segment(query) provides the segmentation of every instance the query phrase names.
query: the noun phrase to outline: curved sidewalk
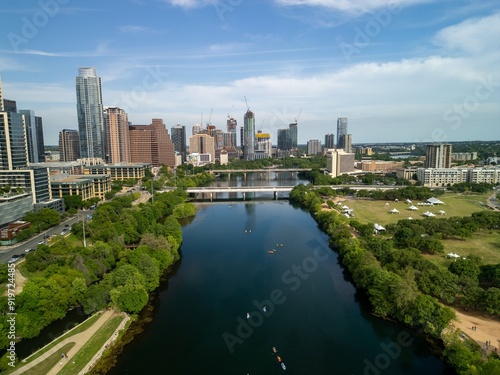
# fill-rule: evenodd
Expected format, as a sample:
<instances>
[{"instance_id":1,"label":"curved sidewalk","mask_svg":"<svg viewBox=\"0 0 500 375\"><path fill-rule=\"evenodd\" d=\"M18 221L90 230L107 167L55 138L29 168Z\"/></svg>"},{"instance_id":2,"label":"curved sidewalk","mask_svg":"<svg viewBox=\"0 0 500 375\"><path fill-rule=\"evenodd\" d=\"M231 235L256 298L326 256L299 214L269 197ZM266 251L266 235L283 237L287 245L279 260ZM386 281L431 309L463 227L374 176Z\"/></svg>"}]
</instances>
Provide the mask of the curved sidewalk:
<instances>
[{"instance_id":1,"label":"curved sidewalk","mask_svg":"<svg viewBox=\"0 0 500 375\"><path fill-rule=\"evenodd\" d=\"M75 345L69 350L67 354L69 358L63 360L63 364L62 367L59 363L50 370L47 375L52 374L57 374L81 348L103 325L111 316L116 313L112 310L106 310L101 315L97 321L93 325L83 332L71 336L63 340L55 346L33 361L11 373L11 375L18 375L22 374L27 370L35 366L43 361L56 352L60 351L60 348L68 343L75 342Z\"/></svg>"}]
</instances>

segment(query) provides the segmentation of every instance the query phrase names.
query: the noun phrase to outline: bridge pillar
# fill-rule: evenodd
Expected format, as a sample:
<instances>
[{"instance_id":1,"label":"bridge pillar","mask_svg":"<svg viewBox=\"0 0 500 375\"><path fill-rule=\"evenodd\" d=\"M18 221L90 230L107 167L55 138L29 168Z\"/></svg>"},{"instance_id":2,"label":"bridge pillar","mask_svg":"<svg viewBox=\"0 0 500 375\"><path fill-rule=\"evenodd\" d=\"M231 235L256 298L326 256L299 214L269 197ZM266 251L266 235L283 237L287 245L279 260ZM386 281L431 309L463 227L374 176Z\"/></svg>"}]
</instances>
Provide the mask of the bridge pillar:
<instances>
[{"instance_id":1,"label":"bridge pillar","mask_svg":"<svg viewBox=\"0 0 500 375\"><path fill-rule=\"evenodd\" d=\"M277 200L278 198L278 193L276 190L274 193L274 199Z\"/></svg>"},{"instance_id":2,"label":"bridge pillar","mask_svg":"<svg viewBox=\"0 0 500 375\"><path fill-rule=\"evenodd\" d=\"M275 172L275 179L278 179L279 177L279 172Z\"/></svg>"},{"instance_id":3,"label":"bridge pillar","mask_svg":"<svg viewBox=\"0 0 500 375\"><path fill-rule=\"evenodd\" d=\"M213 201L213 194L211 191L210 196L210 201Z\"/></svg>"},{"instance_id":4,"label":"bridge pillar","mask_svg":"<svg viewBox=\"0 0 500 375\"><path fill-rule=\"evenodd\" d=\"M243 194L243 200L245 200L245 192L241 193Z\"/></svg>"},{"instance_id":5,"label":"bridge pillar","mask_svg":"<svg viewBox=\"0 0 500 375\"><path fill-rule=\"evenodd\" d=\"M228 180L232 179L231 178L231 173L228 173Z\"/></svg>"},{"instance_id":6,"label":"bridge pillar","mask_svg":"<svg viewBox=\"0 0 500 375\"><path fill-rule=\"evenodd\" d=\"M246 172L243 173L244 177L244 180L246 180L246 174L247 176Z\"/></svg>"}]
</instances>

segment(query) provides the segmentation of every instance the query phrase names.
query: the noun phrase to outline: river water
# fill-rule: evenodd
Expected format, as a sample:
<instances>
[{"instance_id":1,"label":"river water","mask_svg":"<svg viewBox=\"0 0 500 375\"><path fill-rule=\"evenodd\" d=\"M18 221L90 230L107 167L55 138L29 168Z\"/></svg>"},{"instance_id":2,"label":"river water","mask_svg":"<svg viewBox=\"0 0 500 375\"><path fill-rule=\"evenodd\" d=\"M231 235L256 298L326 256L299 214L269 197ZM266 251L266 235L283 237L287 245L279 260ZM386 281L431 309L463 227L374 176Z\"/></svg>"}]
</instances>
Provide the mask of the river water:
<instances>
[{"instance_id":1,"label":"river water","mask_svg":"<svg viewBox=\"0 0 500 375\"><path fill-rule=\"evenodd\" d=\"M369 305L348 280L338 262L337 254L328 248L328 239L308 213L286 201L255 200L248 202L226 202L200 205L195 219L183 228L183 241L179 267L160 291L152 322L123 350L110 374L279 374L336 374L341 375L454 374L442 361L430 352L428 344L406 327L371 316ZM285 372L280 365L278 356L286 366Z\"/></svg>"}]
</instances>

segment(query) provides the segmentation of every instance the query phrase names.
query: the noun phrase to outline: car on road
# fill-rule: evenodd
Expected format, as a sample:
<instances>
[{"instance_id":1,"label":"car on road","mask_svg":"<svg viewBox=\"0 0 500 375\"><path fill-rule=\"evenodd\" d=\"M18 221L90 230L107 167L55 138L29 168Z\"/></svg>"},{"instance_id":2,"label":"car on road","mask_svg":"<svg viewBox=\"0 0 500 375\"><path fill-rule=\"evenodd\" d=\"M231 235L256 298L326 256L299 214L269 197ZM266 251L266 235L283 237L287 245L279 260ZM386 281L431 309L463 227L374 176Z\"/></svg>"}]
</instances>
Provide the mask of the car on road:
<instances>
[{"instance_id":1,"label":"car on road","mask_svg":"<svg viewBox=\"0 0 500 375\"><path fill-rule=\"evenodd\" d=\"M32 252L36 250L35 248L27 248L29 249L25 249L25 253L29 253Z\"/></svg>"},{"instance_id":2,"label":"car on road","mask_svg":"<svg viewBox=\"0 0 500 375\"><path fill-rule=\"evenodd\" d=\"M20 254L14 254L8 262L9 263L14 263L18 261L21 257Z\"/></svg>"},{"instance_id":3,"label":"car on road","mask_svg":"<svg viewBox=\"0 0 500 375\"><path fill-rule=\"evenodd\" d=\"M63 227L68 228L71 226L69 224L64 224L66 225Z\"/></svg>"},{"instance_id":4,"label":"car on road","mask_svg":"<svg viewBox=\"0 0 500 375\"><path fill-rule=\"evenodd\" d=\"M45 242L46 241L42 240L38 242L38 246L39 245L45 244Z\"/></svg>"}]
</instances>

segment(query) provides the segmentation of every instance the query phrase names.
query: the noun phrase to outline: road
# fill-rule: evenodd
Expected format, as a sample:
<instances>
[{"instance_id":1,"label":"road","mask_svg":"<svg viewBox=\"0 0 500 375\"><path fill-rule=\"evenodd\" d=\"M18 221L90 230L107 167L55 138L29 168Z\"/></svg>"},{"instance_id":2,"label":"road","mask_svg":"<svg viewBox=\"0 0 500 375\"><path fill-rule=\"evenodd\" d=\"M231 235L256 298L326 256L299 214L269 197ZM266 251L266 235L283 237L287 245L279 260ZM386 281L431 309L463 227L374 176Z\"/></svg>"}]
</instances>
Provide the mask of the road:
<instances>
[{"instance_id":1,"label":"road","mask_svg":"<svg viewBox=\"0 0 500 375\"><path fill-rule=\"evenodd\" d=\"M12 255L17 254L24 253L26 249L33 248L37 248L39 241L45 241L46 244L48 239L44 239L44 236L60 235L66 224L70 226L80 220L83 212L87 214L92 213L92 211L81 211L73 217L67 219L63 221L58 225L50 228L45 231L22 242L11 246L0 246L0 263L7 263L9 259L11 259Z\"/></svg>"}]
</instances>

